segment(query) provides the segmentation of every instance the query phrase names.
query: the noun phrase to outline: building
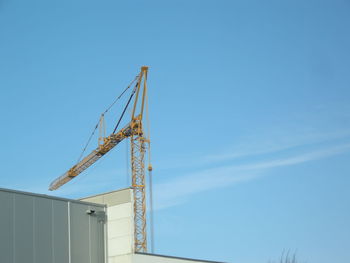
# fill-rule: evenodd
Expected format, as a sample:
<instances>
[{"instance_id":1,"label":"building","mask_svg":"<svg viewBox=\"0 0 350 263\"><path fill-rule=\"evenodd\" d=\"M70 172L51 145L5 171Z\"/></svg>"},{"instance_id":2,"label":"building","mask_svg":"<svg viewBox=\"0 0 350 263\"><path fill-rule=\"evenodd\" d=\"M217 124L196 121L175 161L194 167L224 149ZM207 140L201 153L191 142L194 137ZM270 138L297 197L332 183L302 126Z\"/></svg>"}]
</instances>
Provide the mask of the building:
<instances>
[{"instance_id":1,"label":"building","mask_svg":"<svg viewBox=\"0 0 350 263\"><path fill-rule=\"evenodd\" d=\"M2 210L0 221L0 263L132 263L177 263L214 262L210 261L192 259L145 253L135 253L134 246L133 190L129 188L84 198L80 200L73 200L0 188L0 203Z\"/></svg>"},{"instance_id":2,"label":"building","mask_svg":"<svg viewBox=\"0 0 350 263\"><path fill-rule=\"evenodd\" d=\"M106 209L106 205L88 203L81 201L23 192L0 188L0 205L1 209L0 224L0 263L85 263L89 262L104 263L106 260L106 217L105 213Z\"/></svg>"},{"instance_id":3,"label":"building","mask_svg":"<svg viewBox=\"0 0 350 263\"><path fill-rule=\"evenodd\" d=\"M133 213L134 215L133 206L133 190L129 188L120 190L88 197L80 200L98 204L103 204L107 206L107 243L108 263L158 263L156 262L166 263L214 262L210 261L191 259L167 256L163 255L140 253L134 253L134 223Z\"/></svg>"}]
</instances>

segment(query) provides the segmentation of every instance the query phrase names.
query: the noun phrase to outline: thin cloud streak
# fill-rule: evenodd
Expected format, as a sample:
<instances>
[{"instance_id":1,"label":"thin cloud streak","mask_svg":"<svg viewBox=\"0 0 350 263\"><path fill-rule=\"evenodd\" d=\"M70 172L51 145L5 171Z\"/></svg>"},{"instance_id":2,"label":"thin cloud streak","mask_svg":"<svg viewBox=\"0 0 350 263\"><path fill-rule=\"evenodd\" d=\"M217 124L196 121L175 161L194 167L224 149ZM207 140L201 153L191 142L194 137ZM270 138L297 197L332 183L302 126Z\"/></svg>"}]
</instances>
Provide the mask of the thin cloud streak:
<instances>
[{"instance_id":1,"label":"thin cloud streak","mask_svg":"<svg viewBox=\"0 0 350 263\"><path fill-rule=\"evenodd\" d=\"M155 199L157 202L154 209L158 210L168 208L186 202L189 196L198 193L219 188L227 187L265 175L267 170L275 168L295 165L320 159L329 157L347 152L350 150L350 143L348 143L305 153L290 157L260 162L255 162L250 164L242 165L221 166L216 168L206 169L199 172L192 173L185 176L177 177L166 182L157 184L155 186Z\"/></svg>"},{"instance_id":2,"label":"thin cloud streak","mask_svg":"<svg viewBox=\"0 0 350 263\"><path fill-rule=\"evenodd\" d=\"M329 142L340 139L350 137L350 130L341 130L337 131L320 133L315 133L315 131L303 132L298 135L294 134L291 136L288 131L275 134L269 134L268 139L264 138L257 138L253 136L253 138L247 138L241 143L231 148L231 152L227 152L202 156L198 156L194 159L193 156L181 156L172 158L171 161L162 161L157 167L158 170L165 170L190 167L227 161L230 161L253 156L259 156L269 154L274 154L282 151L286 151L298 147L302 147L320 144L320 143ZM177 159L175 166L173 159Z\"/></svg>"},{"instance_id":3,"label":"thin cloud streak","mask_svg":"<svg viewBox=\"0 0 350 263\"><path fill-rule=\"evenodd\" d=\"M262 169L273 168L283 166L288 166L315 160L328 157L339 154L343 153L350 150L350 144L343 144L345 145L340 145L316 151L314 151L296 156L282 159L275 159L277 160L263 162L255 163L248 165L237 166L238 169L245 170L249 170Z\"/></svg>"},{"instance_id":4,"label":"thin cloud streak","mask_svg":"<svg viewBox=\"0 0 350 263\"><path fill-rule=\"evenodd\" d=\"M191 195L209 190L227 187L254 179L259 177L265 175L268 170L273 168L291 166L324 158L350 151L350 143L344 144L312 151L289 157L250 163L246 164L222 165L218 167L206 169L179 177L174 178L166 182L156 184L154 187L154 192L156 203L155 208L159 210L178 205L185 202ZM74 181L56 192L42 191L48 186L36 185L26 190L36 190L40 193L52 195L65 196L70 197L80 195L80 197L88 195L97 189L102 189L113 186L116 175L123 173L125 171L119 170L103 172L103 181L101 181L101 177L89 175L78 178Z\"/></svg>"},{"instance_id":5,"label":"thin cloud streak","mask_svg":"<svg viewBox=\"0 0 350 263\"><path fill-rule=\"evenodd\" d=\"M342 130L340 131L325 133L319 133L311 132L299 135L299 136L296 135L290 136L289 132L282 135L275 134L268 137L274 139L271 141L262 139L258 140L253 138L247 142L243 144L237 145L238 151L231 153L226 153L213 155L209 155L205 157L206 161L212 161L210 162L230 160L245 157L273 153L291 149L296 147L316 144L348 137L350 136L350 130Z\"/></svg>"}]
</instances>

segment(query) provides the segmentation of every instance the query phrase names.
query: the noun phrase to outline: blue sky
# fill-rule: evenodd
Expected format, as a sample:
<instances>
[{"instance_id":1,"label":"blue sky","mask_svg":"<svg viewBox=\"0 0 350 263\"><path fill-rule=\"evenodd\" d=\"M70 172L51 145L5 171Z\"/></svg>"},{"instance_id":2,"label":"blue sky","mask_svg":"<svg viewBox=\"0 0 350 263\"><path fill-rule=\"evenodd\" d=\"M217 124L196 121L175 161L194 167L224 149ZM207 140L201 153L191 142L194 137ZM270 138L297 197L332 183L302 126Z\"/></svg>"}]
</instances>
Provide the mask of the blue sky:
<instances>
[{"instance_id":1,"label":"blue sky","mask_svg":"<svg viewBox=\"0 0 350 263\"><path fill-rule=\"evenodd\" d=\"M350 262L350 224L350 179L349 175L350 139L350 31L349 0L317 1L152 1L42 1L0 0L0 142L1 146L0 187L50 194L47 190L49 183L75 163L101 113L136 75L142 65L149 65L149 94L155 205L155 253L242 263L255 263L278 259L283 251L296 251L301 262ZM128 167L128 144L123 143L85 173L53 194L71 198L77 198L125 187L131 182ZM111 131L124 104L125 98L107 116L107 128ZM89 150L98 145L95 137Z\"/></svg>"}]
</instances>

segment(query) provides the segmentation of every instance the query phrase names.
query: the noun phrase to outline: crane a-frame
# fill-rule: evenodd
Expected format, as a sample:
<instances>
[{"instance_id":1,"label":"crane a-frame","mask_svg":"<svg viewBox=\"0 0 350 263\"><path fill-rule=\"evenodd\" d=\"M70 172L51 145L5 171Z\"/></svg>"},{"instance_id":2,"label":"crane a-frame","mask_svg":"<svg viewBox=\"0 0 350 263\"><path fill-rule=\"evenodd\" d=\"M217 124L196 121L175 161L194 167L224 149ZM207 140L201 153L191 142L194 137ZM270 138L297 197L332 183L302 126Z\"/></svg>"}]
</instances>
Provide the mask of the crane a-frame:
<instances>
[{"instance_id":1,"label":"crane a-frame","mask_svg":"<svg viewBox=\"0 0 350 263\"><path fill-rule=\"evenodd\" d=\"M132 181L132 186L134 194L134 248L135 252L147 252L146 216L145 169L145 154L146 146L150 144L149 136L146 137L143 127L144 110L147 97L147 80L148 66L143 66L140 73L136 79L137 81L135 86L120 119L112 134L99 140L99 146L70 169L64 174L52 182L49 187L49 190L55 190L71 180L77 176L93 164L117 145L126 138L130 138L131 146L131 159ZM135 96L132 110L131 121L123 128L116 132L118 125L134 95ZM149 163L148 172L152 172L152 167Z\"/></svg>"}]
</instances>

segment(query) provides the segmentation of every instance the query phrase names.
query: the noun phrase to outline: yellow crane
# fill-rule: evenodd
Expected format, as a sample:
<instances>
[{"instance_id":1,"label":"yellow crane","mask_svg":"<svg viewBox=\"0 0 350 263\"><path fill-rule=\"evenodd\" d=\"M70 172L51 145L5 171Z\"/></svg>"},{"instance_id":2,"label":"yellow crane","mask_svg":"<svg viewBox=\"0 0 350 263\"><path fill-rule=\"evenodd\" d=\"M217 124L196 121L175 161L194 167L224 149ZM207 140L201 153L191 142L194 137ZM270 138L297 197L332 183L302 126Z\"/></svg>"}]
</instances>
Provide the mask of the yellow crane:
<instances>
[{"instance_id":1,"label":"yellow crane","mask_svg":"<svg viewBox=\"0 0 350 263\"><path fill-rule=\"evenodd\" d=\"M106 137L100 135L98 147L71 168L64 174L53 181L49 186L49 190L54 191L80 174L125 139L130 137L131 149L131 159L132 181L132 185L134 196L134 248L135 252L147 252L146 214L145 171L145 151L147 146L150 147L149 132L147 138L143 129L143 122L145 103L147 107L147 82L148 66L142 66L140 73L136 78L137 81L135 86L120 119L112 134ZM134 103L132 109L131 121L123 128L116 132L116 130L133 96L134 96ZM103 121L103 113L100 120L100 132L104 130ZM149 158L148 170L151 174L152 168Z\"/></svg>"}]
</instances>

